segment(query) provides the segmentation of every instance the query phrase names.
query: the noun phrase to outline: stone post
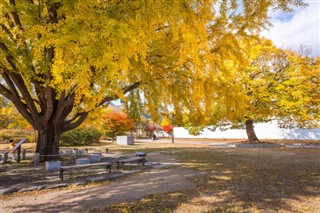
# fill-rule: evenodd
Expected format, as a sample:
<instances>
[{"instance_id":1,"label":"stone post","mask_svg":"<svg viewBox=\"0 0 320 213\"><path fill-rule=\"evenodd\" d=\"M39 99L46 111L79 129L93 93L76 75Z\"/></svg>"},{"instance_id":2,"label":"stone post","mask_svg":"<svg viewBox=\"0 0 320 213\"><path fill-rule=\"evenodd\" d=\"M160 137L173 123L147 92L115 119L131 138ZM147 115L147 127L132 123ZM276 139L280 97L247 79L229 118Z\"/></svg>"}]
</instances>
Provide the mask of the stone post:
<instances>
[{"instance_id":1,"label":"stone post","mask_svg":"<svg viewBox=\"0 0 320 213\"><path fill-rule=\"evenodd\" d=\"M22 155L22 160L25 160L26 158L26 151L28 150L24 149L23 148Z\"/></svg>"},{"instance_id":2,"label":"stone post","mask_svg":"<svg viewBox=\"0 0 320 213\"><path fill-rule=\"evenodd\" d=\"M4 152L3 155L2 163L4 164L8 162L8 152Z\"/></svg>"},{"instance_id":3,"label":"stone post","mask_svg":"<svg viewBox=\"0 0 320 213\"><path fill-rule=\"evenodd\" d=\"M40 162L40 153L35 153L35 157L34 166L39 166Z\"/></svg>"},{"instance_id":4,"label":"stone post","mask_svg":"<svg viewBox=\"0 0 320 213\"><path fill-rule=\"evenodd\" d=\"M68 151L69 159L70 164L71 163L73 158L73 152L72 151Z\"/></svg>"},{"instance_id":5,"label":"stone post","mask_svg":"<svg viewBox=\"0 0 320 213\"><path fill-rule=\"evenodd\" d=\"M78 149L74 149L76 159L77 157L78 159L79 154L79 150Z\"/></svg>"}]
</instances>

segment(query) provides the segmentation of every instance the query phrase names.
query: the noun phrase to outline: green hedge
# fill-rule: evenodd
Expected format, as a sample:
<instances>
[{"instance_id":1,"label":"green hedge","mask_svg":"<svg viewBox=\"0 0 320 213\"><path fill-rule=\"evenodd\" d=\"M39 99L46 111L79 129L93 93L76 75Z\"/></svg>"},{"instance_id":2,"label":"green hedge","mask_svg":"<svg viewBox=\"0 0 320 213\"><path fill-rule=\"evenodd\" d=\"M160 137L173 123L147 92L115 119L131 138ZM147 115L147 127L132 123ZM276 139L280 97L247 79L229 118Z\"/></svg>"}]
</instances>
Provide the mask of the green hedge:
<instances>
[{"instance_id":1,"label":"green hedge","mask_svg":"<svg viewBox=\"0 0 320 213\"><path fill-rule=\"evenodd\" d=\"M82 146L89 145L93 143L98 142L102 134L97 130L93 128L79 128L63 133L60 138L60 146Z\"/></svg>"}]
</instances>

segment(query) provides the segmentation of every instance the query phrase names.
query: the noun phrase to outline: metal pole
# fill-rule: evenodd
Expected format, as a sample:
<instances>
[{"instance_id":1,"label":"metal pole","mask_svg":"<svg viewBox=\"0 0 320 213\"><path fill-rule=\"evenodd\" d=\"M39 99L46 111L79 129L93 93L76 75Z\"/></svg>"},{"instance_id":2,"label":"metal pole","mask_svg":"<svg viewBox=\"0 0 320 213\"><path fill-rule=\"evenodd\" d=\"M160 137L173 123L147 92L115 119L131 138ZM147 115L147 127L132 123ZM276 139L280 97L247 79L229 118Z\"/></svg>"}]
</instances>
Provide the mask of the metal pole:
<instances>
[{"instance_id":1,"label":"metal pole","mask_svg":"<svg viewBox=\"0 0 320 213\"><path fill-rule=\"evenodd\" d=\"M20 145L17 150L17 162L20 163L21 157L21 145Z\"/></svg>"}]
</instances>

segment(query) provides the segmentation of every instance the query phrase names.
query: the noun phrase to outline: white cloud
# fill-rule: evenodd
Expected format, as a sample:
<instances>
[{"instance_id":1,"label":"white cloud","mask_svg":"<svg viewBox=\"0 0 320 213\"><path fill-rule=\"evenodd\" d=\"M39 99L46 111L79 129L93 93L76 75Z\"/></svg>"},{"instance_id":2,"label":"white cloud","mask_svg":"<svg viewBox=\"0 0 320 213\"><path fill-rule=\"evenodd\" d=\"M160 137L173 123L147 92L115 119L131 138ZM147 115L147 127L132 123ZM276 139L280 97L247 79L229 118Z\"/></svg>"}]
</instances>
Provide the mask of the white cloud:
<instances>
[{"instance_id":1,"label":"white cloud","mask_svg":"<svg viewBox=\"0 0 320 213\"><path fill-rule=\"evenodd\" d=\"M270 27L268 31L263 31L261 35L272 40L278 47L292 49L297 50L300 45L304 45L311 49L311 56L320 56L320 0L315 1L305 1L310 5L304 8L296 8L292 14L285 14L278 11L274 12L270 12L271 22L274 27Z\"/></svg>"}]
</instances>

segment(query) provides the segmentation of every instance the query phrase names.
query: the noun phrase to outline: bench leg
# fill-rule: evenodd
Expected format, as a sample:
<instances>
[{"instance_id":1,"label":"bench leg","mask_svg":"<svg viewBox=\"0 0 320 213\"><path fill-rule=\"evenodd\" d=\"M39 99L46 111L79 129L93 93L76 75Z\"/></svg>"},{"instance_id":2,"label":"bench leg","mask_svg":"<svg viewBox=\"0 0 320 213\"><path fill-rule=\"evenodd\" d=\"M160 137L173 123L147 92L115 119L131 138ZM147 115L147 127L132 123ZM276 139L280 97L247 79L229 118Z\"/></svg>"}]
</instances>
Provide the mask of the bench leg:
<instances>
[{"instance_id":1,"label":"bench leg","mask_svg":"<svg viewBox=\"0 0 320 213\"><path fill-rule=\"evenodd\" d=\"M118 165L118 169L120 169L124 170L124 163L119 162Z\"/></svg>"},{"instance_id":2,"label":"bench leg","mask_svg":"<svg viewBox=\"0 0 320 213\"><path fill-rule=\"evenodd\" d=\"M111 166L113 165L107 165L106 168L109 173L111 173Z\"/></svg>"},{"instance_id":3,"label":"bench leg","mask_svg":"<svg viewBox=\"0 0 320 213\"><path fill-rule=\"evenodd\" d=\"M145 164L145 158L143 158L138 161L138 165L140 165L140 161L143 167Z\"/></svg>"},{"instance_id":4,"label":"bench leg","mask_svg":"<svg viewBox=\"0 0 320 213\"><path fill-rule=\"evenodd\" d=\"M64 177L63 175L64 169L60 169L60 173L59 176L61 180L62 182Z\"/></svg>"},{"instance_id":5,"label":"bench leg","mask_svg":"<svg viewBox=\"0 0 320 213\"><path fill-rule=\"evenodd\" d=\"M121 167L123 171L124 169L124 163L121 163Z\"/></svg>"},{"instance_id":6,"label":"bench leg","mask_svg":"<svg viewBox=\"0 0 320 213\"><path fill-rule=\"evenodd\" d=\"M120 162L117 162L118 166L117 164L117 169L120 170L120 169L124 170L124 163Z\"/></svg>"}]
</instances>

